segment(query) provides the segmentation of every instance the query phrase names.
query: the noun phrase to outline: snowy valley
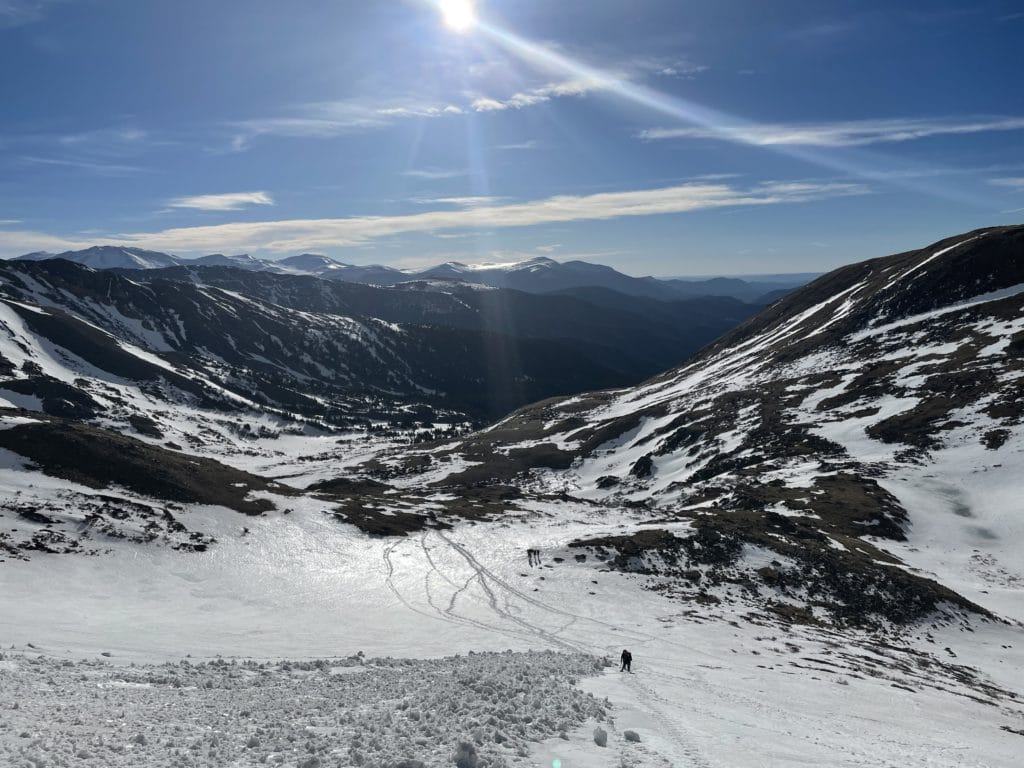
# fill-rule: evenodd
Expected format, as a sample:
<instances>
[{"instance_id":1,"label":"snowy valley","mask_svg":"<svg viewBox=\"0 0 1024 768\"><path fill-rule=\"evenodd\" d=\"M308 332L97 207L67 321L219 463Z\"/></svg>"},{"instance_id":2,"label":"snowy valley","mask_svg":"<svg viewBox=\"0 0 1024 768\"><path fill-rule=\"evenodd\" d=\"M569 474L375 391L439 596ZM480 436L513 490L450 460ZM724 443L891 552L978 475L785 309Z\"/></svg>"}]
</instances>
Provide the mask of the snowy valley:
<instances>
[{"instance_id":1,"label":"snowy valley","mask_svg":"<svg viewBox=\"0 0 1024 768\"><path fill-rule=\"evenodd\" d=\"M303 276L148 262L122 274L56 260L0 263L0 764L19 766L562 766L1017 766L1024 743L1024 523L1020 480L1024 459L1024 226L971 231L918 250L844 266L754 312L734 305L687 309L690 339L657 330L685 362L636 385L651 356L623 365L611 357L630 348L628 333L605 349L524 334L512 345L523 381L488 400L478 397L490 369L486 296L505 288L373 288ZM633 674L618 671L624 647L634 656ZM508 295L503 310L535 300ZM367 302L388 308L372 317Z\"/></svg>"}]
</instances>

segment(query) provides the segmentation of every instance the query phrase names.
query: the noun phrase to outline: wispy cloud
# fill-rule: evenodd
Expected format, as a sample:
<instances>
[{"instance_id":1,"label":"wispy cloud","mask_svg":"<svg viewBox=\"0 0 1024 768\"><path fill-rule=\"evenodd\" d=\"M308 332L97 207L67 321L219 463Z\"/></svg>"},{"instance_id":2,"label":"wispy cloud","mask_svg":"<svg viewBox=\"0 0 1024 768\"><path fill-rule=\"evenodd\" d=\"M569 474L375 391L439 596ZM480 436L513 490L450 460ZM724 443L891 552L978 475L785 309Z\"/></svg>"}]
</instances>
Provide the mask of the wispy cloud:
<instances>
[{"instance_id":1,"label":"wispy cloud","mask_svg":"<svg viewBox=\"0 0 1024 768\"><path fill-rule=\"evenodd\" d=\"M370 98L306 104L296 107L291 114L238 121L227 125L231 131L230 148L234 151L246 151L258 137L269 136L292 138L331 138L347 134L385 128L408 119L433 119L457 116L472 112L496 112L513 109L523 109L567 97L579 97L608 87L619 79L618 75L593 74L562 81L550 82L518 91L507 97L484 94L477 89L475 98L470 96L460 104L449 101L429 101L413 97L385 101ZM523 145L514 148L533 148Z\"/></svg>"},{"instance_id":2,"label":"wispy cloud","mask_svg":"<svg viewBox=\"0 0 1024 768\"><path fill-rule=\"evenodd\" d=\"M642 73L662 77L681 79L694 79L699 74L709 71L710 67L693 63L693 62L675 57L670 58L664 57L643 57L632 60L630 68Z\"/></svg>"},{"instance_id":3,"label":"wispy cloud","mask_svg":"<svg viewBox=\"0 0 1024 768\"><path fill-rule=\"evenodd\" d=\"M649 129L640 133L638 137L648 141L679 139L717 139L758 146L796 145L840 148L891 142L905 142L934 136L975 134L984 132L1015 131L1024 129L1024 117L998 116L952 119L898 119L864 120L828 123L754 124Z\"/></svg>"},{"instance_id":4,"label":"wispy cloud","mask_svg":"<svg viewBox=\"0 0 1024 768\"><path fill-rule=\"evenodd\" d=\"M502 99L487 97L476 98L472 103L472 109L477 112L490 112L511 109L520 109L537 105L562 97L577 97L607 87L611 81L599 78L583 78L548 84L536 88L517 92L509 97Z\"/></svg>"},{"instance_id":5,"label":"wispy cloud","mask_svg":"<svg viewBox=\"0 0 1024 768\"><path fill-rule=\"evenodd\" d=\"M526 151L540 148L540 143L536 140L529 140L524 142L499 145L496 148L503 151Z\"/></svg>"},{"instance_id":6,"label":"wispy cloud","mask_svg":"<svg viewBox=\"0 0 1024 768\"><path fill-rule=\"evenodd\" d=\"M268 193L263 191L245 192L201 195L181 197L170 200L166 204L169 208L190 209L208 211L236 211L248 206L261 205L274 205L274 201Z\"/></svg>"},{"instance_id":7,"label":"wispy cloud","mask_svg":"<svg viewBox=\"0 0 1024 768\"><path fill-rule=\"evenodd\" d=\"M150 149L174 143L163 137L157 137L146 131L130 125L119 125L114 127L82 130L75 132L38 131L34 132L13 132L0 137L0 141L7 150L10 161L23 164L67 168L105 176L126 176L150 169L139 164Z\"/></svg>"},{"instance_id":8,"label":"wispy cloud","mask_svg":"<svg viewBox=\"0 0 1024 768\"><path fill-rule=\"evenodd\" d=\"M1024 177L1005 177L1001 178L989 179L989 184L1000 187L1007 188L1017 191L1024 191Z\"/></svg>"},{"instance_id":9,"label":"wispy cloud","mask_svg":"<svg viewBox=\"0 0 1024 768\"><path fill-rule=\"evenodd\" d=\"M431 181L448 179L461 177L467 174L466 170L450 169L428 168L424 169L410 169L403 172L402 175L411 178L426 180Z\"/></svg>"},{"instance_id":10,"label":"wispy cloud","mask_svg":"<svg viewBox=\"0 0 1024 768\"><path fill-rule=\"evenodd\" d=\"M358 245L371 240L403 234L526 227L558 223L607 220L626 217L674 214L730 207L792 204L865 193L869 190L858 184L778 181L740 188L723 183L694 183L661 188L611 192L588 195L563 195L526 202L432 211L408 215L233 223L169 229L150 233L132 233L103 238L104 242L177 252L230 251L255 251L286 252ZM25 247L17 233L0 232L0 252ZM40 242L46 241L48 236L29 232Z\"/></svg>"},{"instance_id":11,"label":"wispy cloud","mask_svg":"<svg viewBox=\"0 0 1024 768\"><path fill-rule=\"evenodd\" d=\"M389 126L397 122L413 118L437 118L463 114L465 110L456 104L426 102L414 99L386 101L373 100L352 100L312 103L296 108L295 114L235 122L229 126L234 132L230 147L237 151L247 149L255 139L264 135L290 138L331 138L351 133Z\"/></svg>"},{"instance_id":12,"label":"wispy cloud","mask_svg":"<svg viewBox=\"0 0 1024 768\"><path fill-rule=\"evenodd\" d=\"M146 131L133 127L119 127L115 128L94 130L62 135L57 138L58 143L64 146L80 146L85 145L105 147L133 145L151 142L151 137Z\"/></svg>"},{"instance_id":13,"label":"wispy cloud","mask_svg":"<svg viewBox=\"0 0 1024 768\"><path fill-rule=\"evenodd\" d=\"M928 166L912 165L908 167L889 167L885 169L865 169L861 171L861 175L871 180L887 181L911 180L955 176L975 176L994 173L1020 170L1023 166L1019 164L1001 164L985 166Z\"/></svg>"},{"instance_id":14,"label":"wispy cloud","mask_svg":"<svg viewBox=\"0 0 1024 768\"><path fill-rule=\"evenodd\" d=\"M463 207L479 207L489 205L493 205L504 201L506 198L494 196L463 196L461 197L413 198L412 202L422 205L453 205Z\"/></svg>"},{"instance_id":15,"label":"wispy cloud","mask_svg":"<svg viewBox=\"0 0 1024 768\"><path fill-rule=\"evenodd\" d=\"M21 223L21 220L17 219L0 219L0 226L11 226L16 225Z\"/></svg>"},{"instance_id":16,"label":"wispy cloud","mask_svg":"<svg viewBox=\"0 0 1024 768\"><path fill-rule=\"evenodd\" d=\"M0 28L7 28L19 26L36 21L43 17L48 8L61 0L0 0Z\"/></svg>"},{"instance_id":17,"label":"wispy cloud","mask_svg":"<svg viewBox=\"0 0 1024 768\"><path fill-rule=\"evenodd\" d=\"M696 65L688 64L684 62L666 66L658 70L657 74L662 76L683 79L693 79L699 74L707 71L711 68L705 65Z\"/></svg>"},{"instance_id":18,"label":"wispy cloud","mask_svg":"<svg viewBox=\"0 0 1024 768\"><path fill-rule=\"evenodd\" d=\"M21 162L37 165L71 168L108 176L122 176L131 175L145 170L138 166L120 163L107 162L102 160L71 158L49 157L29 155L20 157Z\"/></svg>"},{"instance_id":19,"label":"wispy cloud","mask_svg":"<svg viewBox=\"0 0 1024 768\"><path fill-rule=\"evenodd\" d=\"M481 97L474 100L472 106L474 111L481 112L500 111L508 108L508 103L491 98Z\"/></svg>"}]
</instances>

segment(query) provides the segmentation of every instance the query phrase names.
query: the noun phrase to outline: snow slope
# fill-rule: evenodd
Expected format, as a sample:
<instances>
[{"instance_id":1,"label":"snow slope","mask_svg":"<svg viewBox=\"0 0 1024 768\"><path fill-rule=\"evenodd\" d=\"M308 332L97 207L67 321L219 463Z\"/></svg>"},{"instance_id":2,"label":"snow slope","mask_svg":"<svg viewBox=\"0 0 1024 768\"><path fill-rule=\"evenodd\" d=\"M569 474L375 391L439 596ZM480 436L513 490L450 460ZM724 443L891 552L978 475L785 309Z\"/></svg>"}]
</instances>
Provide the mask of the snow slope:
<instances>
[{"instance_id":1,"label":"snow slope","mask_svg":"<svg viewBox=\"0 0 1024 768\"><path fill-rule=\"evenodd\" d=\"M134 765L134 754L171 766L174 752L199 742L199 765L257 765L264 755L283 753L282 764L299 765L312 754L342 766L353 735L400 741L394 684L414 707L429 701L421 682L388 683L387 663L371 662L352 687L317 668L307 675L273 666L268 673L205 667L122 666L130 661L158 663L192 657L328 658L328 668L361 651L367 656L442 657L457 653L539 648L615 658L624 646L634 652L634 675L623 675L614 667L579 681L580 688L610 702L610 747L601 750L590 739L595 720L562 738L525 743L529 756L506 755L509 765L578 765L751 766L812 764L840 766L1016 766L1020 737L1002 726L1020 730L1024 716L1017 701L998 690L1021 682L1020 629L986 625L983 637L954 628L884 644L862 635L753 622L727 606L711 611L691 609L639 588L639 579L573 561L563 545L581 533L636 525L629 515L571 522L566 510L513 524L494 523L388 541L326 528L337 525L307 509L276 520L258 520L246 537L233 524L216 531L221 544L206 556L188 558L124 547L108 558L41 558L4 565L4 613L0 641L21 649L0 666L5 691L19 690L20 711L0 710L8 728L0 731L0 744L52 756L67 748L69 730L100 765ZM472 735L472 722L494 714L498 729L515 726L493 703L459 709L446 702L423 749L407 756L444 766L457 741ZM942 654L977 668L969 672L920 656L923 647L949 648ZM415 662L406 675L445 675L455 661ZM56 690L76 708L77 725L52 715ZM529 569L523 550L529 545L542 549L543 567ZM563 675L576 663L547 657ZM640 746L623 741L625 728L640 734ZM500 659L480 672L504 675ZM365 719L368 706L377 714L373 731ZM460 702L473 694L456 690L446 694ZM96 746L101 740L122 750L113 754ZM63 668L63 658L94 660ZM221 713L214 722L200 714L209 708ZM287 733L303 734L298 744L287 742ZM145 747L131 741L140 732L147 738ZM243 747L258 732L259 748ZM179 676L184 690L165 680ZM31 662L39 653L55 661Z\"/></svg>"}]
</instances>

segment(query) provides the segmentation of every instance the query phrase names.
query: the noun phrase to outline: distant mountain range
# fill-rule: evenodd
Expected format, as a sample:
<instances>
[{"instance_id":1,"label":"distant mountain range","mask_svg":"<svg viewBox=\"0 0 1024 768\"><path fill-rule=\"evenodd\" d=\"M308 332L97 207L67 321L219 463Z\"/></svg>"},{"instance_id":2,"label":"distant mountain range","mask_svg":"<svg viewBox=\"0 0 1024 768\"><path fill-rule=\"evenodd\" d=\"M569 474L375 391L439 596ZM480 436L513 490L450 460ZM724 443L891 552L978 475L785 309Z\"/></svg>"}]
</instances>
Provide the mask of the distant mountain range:
<instances>
[{"instance_id":1,"label":"distant mountain range","mask_svg":"<svg viewBox=\"0 0 1024 768\"><path fill-rule=\"evenodd\" d=\"M663 301L593 288L538 294L422 279L388 287L227 266L176 266L156 268L161 255L138 251L124 254L125 262L150 265L130 270L94 269L62 259L0 261L0 400L13 391L16 401L57 416L121 420L142 414L158 423L167 407L187 403L218 410L256 407L278 415L340 426L370 420L393 422L414 413L429 422L428 413L458 421L496 417L531 401L587 389L630 385L679 362L756 312L757 307L726 297ZM110 400L112 381L133 391L141 381L155 408L130 408L125 404L139 397L122 393ZM94 251L82 258L109 265L112 254Z\"/></svg>"},{"instance_id":2,"label":"distant mountain range","mask_svg":"<svg viewBox=\"0 0 1024 768\"><path fill-rule=\"evenodd\" d=\"M96 246L88 249L60 253L36 252L17 257L16 261L43 261L62 259L100 270L149 270L180 266L206 266L233 267L254 272L309 276L372 285L389 286L418 281L454 282L492 288L505 288L531 293L547 293L585 288L601 288L632 296L667 301L704 296L722 296L760 305L768 304L813 278L813 274L769 275L754 280L718 277L703 279L632 277L610 267L576 260L561 262L543 256L519 262L498 264L466 264L453 261L420 270L404 270L382 265L361 266L346 264L322 255L306 253L275 260L258 259L245 254L233 255L214 254L194 259L185 259L164 253L129 247Z\"/></svg>"}]
</instances>

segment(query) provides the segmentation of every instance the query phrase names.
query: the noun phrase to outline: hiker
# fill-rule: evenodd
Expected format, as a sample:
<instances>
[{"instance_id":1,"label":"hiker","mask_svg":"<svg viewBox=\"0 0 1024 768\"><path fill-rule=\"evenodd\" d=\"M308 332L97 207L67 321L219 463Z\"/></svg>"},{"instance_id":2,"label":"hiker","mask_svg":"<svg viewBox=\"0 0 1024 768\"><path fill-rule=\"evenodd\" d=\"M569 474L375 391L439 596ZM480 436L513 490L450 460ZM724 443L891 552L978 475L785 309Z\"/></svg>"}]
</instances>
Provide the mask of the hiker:
<instances>
[{"instance_id":1,"label":"hiker","mask_svg":"<svg viewBox=\"0 0 1024 768\"><path fill-rule=\"evenodd\" d=\"M540 550L536 549L527 549L528 558L528 562L531 567L541 565L540 554Z\"/></svg>"},{"instance_id":2,"label":"hiker","mask_svg":"<svg viewBox=\"0 0 1024 768\"><path fill-rule=\"evenodd\" d=\"M622 666L621 665L620 672L625 671L631 673L631 665L632 657L629 651L624 649L620 657Z\"/></svg>"}]
</instances>

